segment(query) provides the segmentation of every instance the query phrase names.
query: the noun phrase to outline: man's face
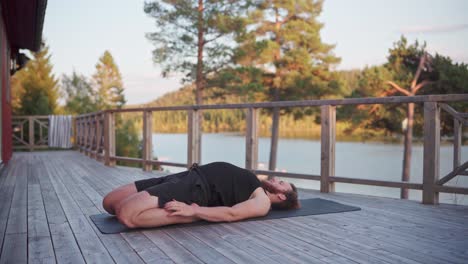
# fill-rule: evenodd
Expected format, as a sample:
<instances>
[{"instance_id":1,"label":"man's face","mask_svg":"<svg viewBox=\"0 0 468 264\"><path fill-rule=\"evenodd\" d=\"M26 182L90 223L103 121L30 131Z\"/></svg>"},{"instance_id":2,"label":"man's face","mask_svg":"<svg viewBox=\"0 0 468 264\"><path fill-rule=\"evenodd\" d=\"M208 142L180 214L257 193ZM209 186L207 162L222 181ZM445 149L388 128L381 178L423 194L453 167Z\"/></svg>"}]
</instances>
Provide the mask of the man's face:
<instances>
[{"instance_id":1,"label":"man's face","mask_svg":"<svg viewBox=\"0 0 468 264\"><path fill-rule=\"evenodd\" d=\"M264 181L262 181L262 187L267 191L271 193L284 193L292 190L290 183L280 180L275 177L272 177L271 179Z\"/></svg>"}]
</instances>

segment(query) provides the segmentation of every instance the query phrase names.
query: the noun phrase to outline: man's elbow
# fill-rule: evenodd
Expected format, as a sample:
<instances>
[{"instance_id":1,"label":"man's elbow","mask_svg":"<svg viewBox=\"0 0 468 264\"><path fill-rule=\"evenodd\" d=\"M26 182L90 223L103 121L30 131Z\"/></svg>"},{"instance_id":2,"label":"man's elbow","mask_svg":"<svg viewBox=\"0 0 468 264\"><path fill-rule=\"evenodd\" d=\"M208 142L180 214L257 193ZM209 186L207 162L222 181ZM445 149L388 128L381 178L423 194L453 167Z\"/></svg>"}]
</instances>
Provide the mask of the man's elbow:
<instances>
[{"instance_id":1,"label":"man's elbow","mask_svg":"<svg viewBox=\"0 0 468 264\"><path fill-rule=\"evenodd\" d=\"M229 208L227 213L226 213L224 221L227 222L234 222L240 220L240 216L236 211L231 208Z\"/></svg>"}]
</instances>

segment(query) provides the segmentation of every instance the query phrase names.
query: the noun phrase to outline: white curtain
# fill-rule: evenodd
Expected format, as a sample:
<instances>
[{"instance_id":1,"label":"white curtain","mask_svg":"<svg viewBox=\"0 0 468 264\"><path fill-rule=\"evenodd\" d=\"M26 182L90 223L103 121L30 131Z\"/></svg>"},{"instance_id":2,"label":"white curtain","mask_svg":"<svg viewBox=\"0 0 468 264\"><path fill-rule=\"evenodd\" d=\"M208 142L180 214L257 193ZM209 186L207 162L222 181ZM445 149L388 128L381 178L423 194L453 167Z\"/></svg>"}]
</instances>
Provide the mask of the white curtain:
<instances>
[{"instance_id":1,"label":"white curtain","mask_svg":"<svg viewBox=\"0 0 468 264\"><path fill-rule=\"evenodd\" d=\"M72 115L49 115L49 128L48 139L49 147L60 148L71 148L72 146L71 140L72 134Z\"/></svg>"}]
</instances>

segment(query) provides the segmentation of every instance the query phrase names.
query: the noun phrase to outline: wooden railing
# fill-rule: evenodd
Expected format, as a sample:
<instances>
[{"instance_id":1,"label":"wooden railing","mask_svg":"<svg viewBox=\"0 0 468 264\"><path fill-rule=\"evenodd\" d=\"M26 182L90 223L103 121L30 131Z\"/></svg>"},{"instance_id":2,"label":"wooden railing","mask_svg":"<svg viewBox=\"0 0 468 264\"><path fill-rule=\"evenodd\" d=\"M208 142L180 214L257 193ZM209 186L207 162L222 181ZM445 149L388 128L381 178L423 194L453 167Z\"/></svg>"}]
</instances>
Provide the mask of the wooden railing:
<instances>
[{"instance_id":1,"label":"wooden railing","mask_svg":"<svg viewBox=\"0 0 468 264\"><path fill-rule=\"evenodd\" d=\"M27 149L31 151L37 149L41 149L48 148L48 137L49 121L48 116L12 116L13 136L13 149Z\"/></svg>"},{"instance_id":2,"label":"wooden railing","mask_svg":"<svg viewBox=\"0 0 468 264\"><path fill-rule=\"evenodd\" d=\"M81 151L90 156L99 160L103 160L106 165L114 166L117 161L135 162L142 164L143 169L147 171L152 169L152 165L164 165L182 167L187 167L196 162L200 162L201 147L199 142L201 110L214 109L247 109L246 128L246 144L245 167L257 174L303 179L316 180L321 182L320 192L333 192L335 183L345 183L422 190L423 194L422 200L423 204L438 204L438 192L468 194L468 188L444 186L442 181L448 177L439 180L440 124L440 108L448 109L444 103L462 101L468 101L468 94L451 94L449 95L435 95L396 97L339 99L325 100L287 101L241 104L208 105L179 106L117 109L104 111L77 116L76 121L77 134L76 139L77 145ZM335 175L336 113L336 106L343 105L384 104L394 104L397 103L422 103L424 107L424 153L423 184L400 181L389 181L340 177ZM258 109L266 108L309 107L318 105L321 109L321 171L320 175L281 172L257 169L258 159ZM152 159L152 113L159 111L188 111L188 130L187 163L163 162ZM120 157L115 155L115 114L129 112L143 112L143 158ZM456 125L456 148L457 153L454 157L458 163L454 162L457 167L456 173L465 176L466 162L460 166L461 126L466 124L466 114L457 113L455 119L459 121Z\"/></svg>"}]
</instances>

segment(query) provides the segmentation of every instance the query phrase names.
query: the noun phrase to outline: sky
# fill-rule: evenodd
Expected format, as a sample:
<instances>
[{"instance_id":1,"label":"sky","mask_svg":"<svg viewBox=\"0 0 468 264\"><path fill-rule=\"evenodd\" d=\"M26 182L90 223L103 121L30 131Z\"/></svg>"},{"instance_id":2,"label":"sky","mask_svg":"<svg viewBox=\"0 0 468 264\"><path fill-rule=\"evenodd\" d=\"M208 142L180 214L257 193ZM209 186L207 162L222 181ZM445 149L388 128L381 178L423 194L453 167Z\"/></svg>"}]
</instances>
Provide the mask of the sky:
<instances>
[{"instance_id":1,"label":"sky","mask_svg":"<svg viewBox=\"0 0 468 264\"><path fill-rule=\"evenodd\" d=\"M153 32L156 27L154 19L147 16L143 10L144 1L135 0L48 0L43 32L43 36L50 49L54 74L58 77L69 75L74 71L89 77L94 73L96 63L105 50L110 50L122 74L125 88L125 94L128 104L136 104L148 102L168 92L176 90L181 87L180 78L176 75L167 80L160 75L160 68L152 62L152 51L154 47L145 37L146 33ZM326 0L319 20L325 24L320 34L324 43L335 45L334 53L342 60L336 69L357 69L385 62L388 51L403 33L411 43L415 41L426 42L428 51L433 54L437 53L451 57L453 61L468 63L468 14L468 1L464 0Z\"/></svg>"}]
</instances>

